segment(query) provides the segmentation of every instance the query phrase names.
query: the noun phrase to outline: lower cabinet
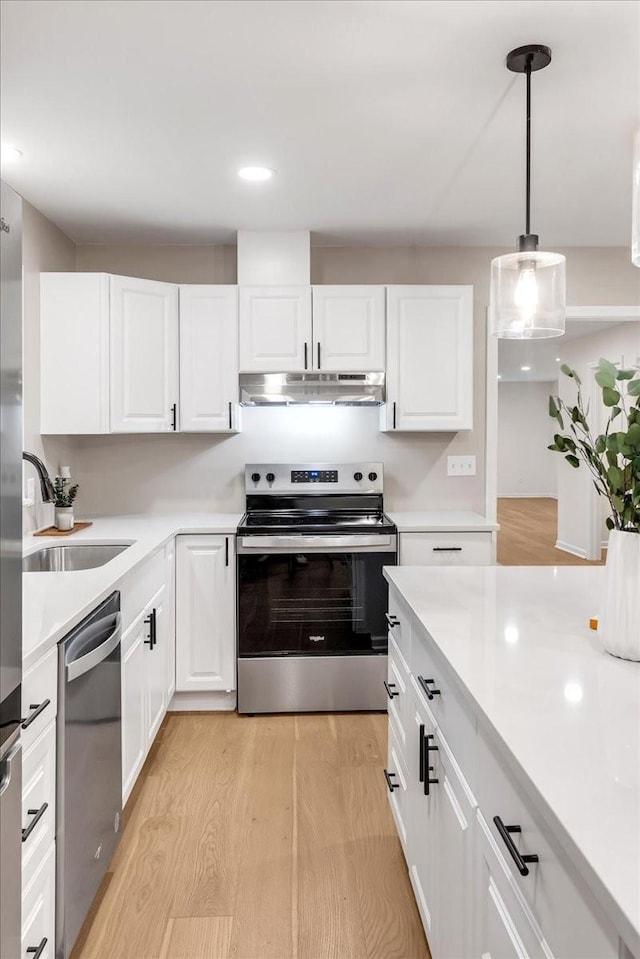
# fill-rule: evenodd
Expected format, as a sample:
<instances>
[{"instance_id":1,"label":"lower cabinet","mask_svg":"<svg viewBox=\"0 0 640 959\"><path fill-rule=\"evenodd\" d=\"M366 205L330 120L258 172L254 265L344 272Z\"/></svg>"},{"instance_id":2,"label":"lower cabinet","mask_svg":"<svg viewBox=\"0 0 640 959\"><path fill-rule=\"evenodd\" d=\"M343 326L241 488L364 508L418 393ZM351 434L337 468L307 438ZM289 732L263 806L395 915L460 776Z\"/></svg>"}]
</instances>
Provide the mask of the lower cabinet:
<instances>
[{"instance_id":1,"label":"lower cabinet","mask_svg":"<svg viewBox=\"0 0 640 959\"><path fill-rule=\"evenodd\" d=\"M179 535L176 541L176 691L230 691L236 689L235 638L235 553L233 536L207 535Z\"/></svg>"},{"instance_id":2,"label":"lower cabinet","mask_svg":"<svg viewBox=\"0 0 640 959\"><path fill-rule=\"evenodd\" d=\"M33 877L22 893L22 956L28 959L36 954L39 959L54 959L55 955L55 843L52 842Z\"/></svg>"},{"instance_id":3,"label":"lower cabinet","mask_svg":"<svg viewBox=\"0 0 640 959\"><path fill-rule=\"evenodd\" d=\"M439 532L401 532L399 536L399 565L432 566L490 565L494 562L493 555L492 533L483 531L466 531L453 533Z\"/></svg>"}]
</instances>

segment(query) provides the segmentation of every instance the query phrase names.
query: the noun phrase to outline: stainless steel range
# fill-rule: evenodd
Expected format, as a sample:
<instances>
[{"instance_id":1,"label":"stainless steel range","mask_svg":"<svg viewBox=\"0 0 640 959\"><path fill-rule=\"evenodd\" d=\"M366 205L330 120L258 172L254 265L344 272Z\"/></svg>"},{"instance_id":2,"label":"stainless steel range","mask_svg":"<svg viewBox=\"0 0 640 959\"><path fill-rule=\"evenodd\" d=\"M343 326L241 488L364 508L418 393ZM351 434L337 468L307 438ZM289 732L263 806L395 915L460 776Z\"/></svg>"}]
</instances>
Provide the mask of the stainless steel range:
<instances>
[{"instance_id":1,"label":"stainless steel range","mask_svg":"<svg viewBox=\"0 0 640 959\"><path fill-rule=\"evenodd\" d=\"M246 512L237 530L238 634L238 712L246 712L382 710L386 709L387 636L387 585L382 575L383 566L397 564L397 529L383 511L383 468L381 463L346 464L259 464L245 467Z\"/></svg>"}]
</instances>

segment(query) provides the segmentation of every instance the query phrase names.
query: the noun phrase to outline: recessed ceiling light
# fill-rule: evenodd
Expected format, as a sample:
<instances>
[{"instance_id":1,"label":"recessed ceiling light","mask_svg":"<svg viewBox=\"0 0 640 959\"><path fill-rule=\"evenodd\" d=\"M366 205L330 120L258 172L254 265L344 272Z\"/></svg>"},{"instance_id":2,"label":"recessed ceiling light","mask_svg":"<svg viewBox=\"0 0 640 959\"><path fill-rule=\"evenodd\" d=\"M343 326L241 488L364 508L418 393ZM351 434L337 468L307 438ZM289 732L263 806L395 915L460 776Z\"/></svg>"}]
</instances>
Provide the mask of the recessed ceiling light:
<instances>
[{"instance_id":1,"label":"recessed ceiling light","mask_svg":"<svg viewBox=\"0 0 640 959\"><path fill-rule=\"evenodd\" d=\"M238 175L239 177L246 180L255 182L268 180L272 178L274 174L273 170L269 168L261 166L248 166L238 169Z\"/></svg>"},{"instance_id":2,"label":"recessed ceiling light","mask_svg":"<svg viewBox=\"0 0 640 959\"><path fill-rule=\"evenodd\" d=\"M560 359L560 357L557 357L555 358L556 362L560 362L561 357Z\"/></svg>"},{"instance_id":3,"label":"recessed ceiling light","mask_svg":"<svg viewBox=\"0 0 640 959\"><path fill-rule=\"evenodd\" d=\"M501 374L498 374L497 377L498 380L501 380L502 377Z\"/></svg>"},{"instance_id":4,"label":"recessed ceiling light","mask_svg":"<svg viewBox=\"0 0 640 959\"><path fill-rule=\"evenodd\" d=\"M522 372L527 372L531 370L531 367L527 365L525 365L520 368Z\"/></svg>"},{"instance_id":5,"label":"recessed ceiling light","mask_svg":"<svg viewBox=\"0 0 640 959\"><path fill-rule=\"evenodd\" d=\"M6 144L2 144L1 151L1 159L2 163L11 163L19 161L23 155L21 151L15 147Z\"/></svg>"}]
</instances>

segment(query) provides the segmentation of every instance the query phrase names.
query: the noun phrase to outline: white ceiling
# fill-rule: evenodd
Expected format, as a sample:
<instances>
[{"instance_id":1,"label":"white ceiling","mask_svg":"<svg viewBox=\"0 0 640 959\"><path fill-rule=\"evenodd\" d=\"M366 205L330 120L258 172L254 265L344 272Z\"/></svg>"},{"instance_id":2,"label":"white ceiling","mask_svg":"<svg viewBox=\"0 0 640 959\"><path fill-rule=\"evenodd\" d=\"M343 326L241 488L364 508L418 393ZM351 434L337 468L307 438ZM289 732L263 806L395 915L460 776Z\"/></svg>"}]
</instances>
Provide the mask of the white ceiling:
<instances>
[{"instance_id":1,"label":"white ceiling","mask_svg":"<svg viewBox=\"0 0 640 959\"><path fill-rule=\"evenodd\" d=\"M508 49L529 42L543 42L553 49L553 64L533 77L533 226L544 246L629 244L632 134L638 125L640 20L637 0L231 0L28 0L2 0L2 138L24 152L21 164L3 168L3 177L78 242L210 243L234 240L236 229L311 229L316 243L407 242L443 245L511 245L523 230L525 78L508 73L503 62ZM236 178L237 167L257 162L276 168L278 177L266 184L248 184Z\"/></svg>"},{"instance_id":2,"label":"white ceiling","mask_svg":"<svg viewBox=\"0 0 640 959\"><path fill-rule=\"evenodd\" d=\"M560 365L567 360L567 344L579 338L609 329L615 328L618 324L614 321L573 320L566 320L566 332L562 337L536 340L517 340L499 339L498 344L498 369L500 382L548 382L557 380ZM529 366L530 370L522 370L522 366Z\"/></svg>"}]
</instances>

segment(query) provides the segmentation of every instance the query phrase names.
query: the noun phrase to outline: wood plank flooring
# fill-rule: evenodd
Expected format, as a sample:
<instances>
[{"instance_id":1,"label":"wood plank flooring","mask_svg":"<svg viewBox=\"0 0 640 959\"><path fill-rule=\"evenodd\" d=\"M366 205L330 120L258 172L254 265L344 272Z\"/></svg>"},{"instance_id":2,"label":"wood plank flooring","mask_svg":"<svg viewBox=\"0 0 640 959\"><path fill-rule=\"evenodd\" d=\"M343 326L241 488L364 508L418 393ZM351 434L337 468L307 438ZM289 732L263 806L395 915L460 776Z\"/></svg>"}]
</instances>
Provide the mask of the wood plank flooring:
<instances>
[{"instance_id":1,"label":"wood plank flooring","mask_svg":"<svg viewBox=\"0 0 640 959\"><path fill-rule=\"evenodd\" d=\"M501 565L578 565L583 566L602 565L602 561L588 561L556 548L555 543L557 539L557 501L552 498L499 498L498 503L497 518L501 528L497 536L497 562Z\"/></svg>"},{"instance_id":2,"label":"wood plank flooring","mask_svg":"<svg viewBox=\"0 0 640 959\"><path fill-rule=\"evenodd\" d=\"M124 836L71 959L430 959L388 802L382 771L386 755L386 715L376 714L313 714L243 717L230 713L169 714L127 808Z\"/></svg>"}]
</instances>

